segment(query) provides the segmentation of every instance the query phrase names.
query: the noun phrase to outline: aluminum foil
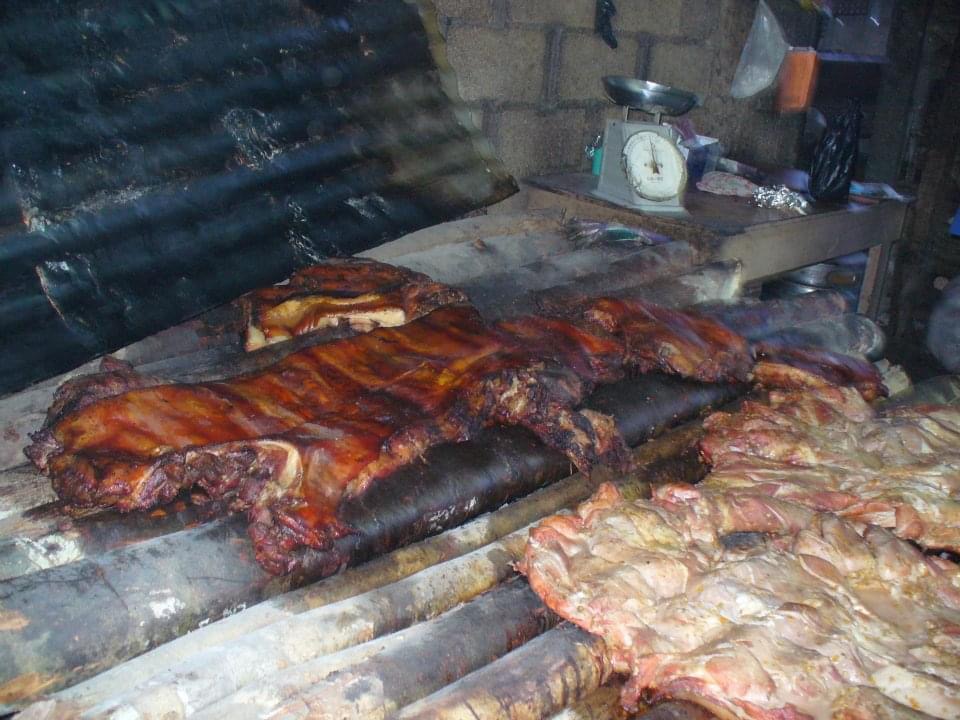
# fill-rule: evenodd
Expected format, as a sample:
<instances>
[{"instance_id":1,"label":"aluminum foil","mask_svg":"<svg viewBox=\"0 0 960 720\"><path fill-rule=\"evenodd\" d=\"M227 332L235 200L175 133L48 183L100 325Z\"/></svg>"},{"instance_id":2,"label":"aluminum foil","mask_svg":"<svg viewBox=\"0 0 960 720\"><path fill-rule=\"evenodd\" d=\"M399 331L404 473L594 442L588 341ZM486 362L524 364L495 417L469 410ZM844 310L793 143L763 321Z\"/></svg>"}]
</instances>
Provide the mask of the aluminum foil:
<instances>
[{"instance_id":1,"label":"aluminum foil","mask_svg":"<svg viewBox=\"0 0 960 720\"><path fill-rule=\"evenodd\" d=\"M780 185L759 187L753 192L753 200L760 207L792 210L800 214L805 214L810 211L810 206L803 195L784 186Z\"/></svg>"}]
</instances>

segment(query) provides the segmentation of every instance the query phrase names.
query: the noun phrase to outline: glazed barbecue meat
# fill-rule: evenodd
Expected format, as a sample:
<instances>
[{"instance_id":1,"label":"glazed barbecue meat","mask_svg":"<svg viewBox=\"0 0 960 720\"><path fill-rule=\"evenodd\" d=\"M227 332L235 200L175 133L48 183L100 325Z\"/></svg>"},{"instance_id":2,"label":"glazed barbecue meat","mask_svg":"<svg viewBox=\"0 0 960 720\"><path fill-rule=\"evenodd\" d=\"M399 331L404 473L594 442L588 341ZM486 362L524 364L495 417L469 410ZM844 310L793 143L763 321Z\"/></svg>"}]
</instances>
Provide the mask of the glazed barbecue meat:
<instances>
[{"instance_id":1,"label":"glazed barbecue meat","mask_svg":"<svg viewBox=\"0 0 960 720\"><path fill-rule=\"evenodd\" d=\"M92 375L63 388L43 430L34 435L26 454L51 477L59 497L76 506L141 510L169 501L188 488L248 512L258 560L274 573L292 569L296 548L322 548L351 531L336 516L341 501L361 495L371 484L417 459L433 445L467 440L481 429L494 424L521 425L567 455L575 466L586 471L599 462L623 466L628 454L611 417L576 407L597 384L613 382L634 371L660 370L704 381L743 380L749 376L751 357L745 341L714 322L643 303L598 301L580 321L525 316L487 325L469 305L447 305L396 328L381 327L359 335L302 349L261 371L219 382L157 385L125 370L108 382Z\"/></svg>"},{"instance_id":2,"label":"glazed barbecue meat","mask_svg":"<svg viewBox=\"0 0 960 720\"><path fill-rule=\"evenodd\" d=\"M57 493L76 506L111 506L123 510L145 509L170 500L181 490L194 487L249 511L259 560L272 571L287 570L290 552L299 545L320 548L349 530L335 516L341 498L361 493L373 481L418 458L429 447L447 441L463 441L490 423L517 424L530 428L547 443L566 452L576 466L585 470L601 460L622 466L628 456L611 418L598 413L573 410L596 383L616 380L623 374L621 345L613 338L593 334L561 321L526 317L488 327L468 306L447 306L400 328L381 328L365 334L300 350L261 372L221 382L146 387L99 399L80 410L52 417L27 451L33 462L51 475ZM83 384L73 384L72 393L83 396Z\"/></svg>"},{"instance_id":3,"label":"glazed barbecue meat","mask_svg":"<svg viewBox=\"0 0 960 720\"><path fill-rule=\"evenodd\" d=\"M795 502L820 511L830 511L847 518L888 527L899 536L930 548L960 550L960 408L949 406L922 406L877 413L851 389L809 387L804 391L771 392L768 403L745 402L737 413L716 413L705 420L707 432L700 442L701 455L713 466L703 485L711 489L746 491Z\"/></svg>"},{"instance_id":4,"label":"glazed barbecue meat","mask_svg":"<svg viewBox=\"0 0 960 720\"><path fill-rule=\"evenodd\" d=\"M532 531L521 569L549 608L603 639L614 670L631 675L621 697L629 709L640 699L680 698L695 702L721 717L748 720L879 720L883 718L955 718L960 716L960 568L948 560L928 557L882 528L859 525L760 495L716 493L685 486L661 486L653 500L625 501L613 485L605 485L573 514L548 518ZM752 543L728 543L730 533L755 532Z\"/></svg>"},{"instance_id":5,"label":"glazed barbecue meat","mask_svg":"<svg viewBox=\"0 0 960 720\"><path fill-rule=\"evenodd\" d=\"M753 347L758 361L754 370L754 379L761 386L781 389L792 388L847 386L855 387L868 402L889 394L877 369L869 361L816 348L799 348L770 343L758 343Z\"/></svg>"},{"instance_id":6,"label":"glazed barbecue meat","mask_svg":"<svg viewBox=\"0 0 960 720\"><path fill-rule=\"evenodd\" d=\"M240 303L244 313L246 329L245 350L251 351L301 335L331 327L347 325L358 331L368 331L378 327L396 327L445 305L466 303L466 296L456 289L433 281L425 275L402 268L370 260L351 258L327 260L322 264L306 268L293 274L286 285L257 290L241 298Z\"/></svg>"},{"instance_id":7,"label":"glazed barbecue meat","mask_svg":"<svg viewBox=\"0 0 960 720\"><path fill-rule=\"evenodd\" d=\"M625 346L627 364L640 372L657 371L701 379L706 382L731 382L748 380L753 366L751 350L745 340L716 321L691 313L668 309L638 300L624 300L601 298L590 303L583 313L585 319L622 339Z\"/></svg>"}]
</instances>

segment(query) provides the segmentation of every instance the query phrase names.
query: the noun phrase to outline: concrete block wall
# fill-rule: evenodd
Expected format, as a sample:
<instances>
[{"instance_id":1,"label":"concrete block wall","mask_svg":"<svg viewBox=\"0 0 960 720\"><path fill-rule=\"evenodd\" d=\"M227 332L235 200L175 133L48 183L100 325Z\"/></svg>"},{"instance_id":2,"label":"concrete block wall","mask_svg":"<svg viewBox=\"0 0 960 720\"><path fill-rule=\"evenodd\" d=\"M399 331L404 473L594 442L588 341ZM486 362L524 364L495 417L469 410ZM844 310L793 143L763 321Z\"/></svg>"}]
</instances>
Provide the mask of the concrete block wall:
<instances>
[{"instance_id":1,"label":"concrete block wall","mask_svg":"<svg viewBox=\"0 0 960 720\"><path fill-rule=\"evenodd\" d=\"M735 158L748 162L791 165L803 123L799 117L780 117L773 112L771 94L745 101L730 98L729 87L754 14L757 0L618 0L614 27L620 46L611 50L593 32L595 0L435 0L440 28L446 40L448 58L457 75L461 95L511 173L520 178L540 173L588 168L582 148L601 132L606 119L620 114L604 97L600 77L610 74L633 75L695 91L705 99L704 106L689 114L700 133L721 138ZM813 44L817 17L801 11L794 0L774 0L774 5L793 45Z\"/></svg>"}]
</instances>

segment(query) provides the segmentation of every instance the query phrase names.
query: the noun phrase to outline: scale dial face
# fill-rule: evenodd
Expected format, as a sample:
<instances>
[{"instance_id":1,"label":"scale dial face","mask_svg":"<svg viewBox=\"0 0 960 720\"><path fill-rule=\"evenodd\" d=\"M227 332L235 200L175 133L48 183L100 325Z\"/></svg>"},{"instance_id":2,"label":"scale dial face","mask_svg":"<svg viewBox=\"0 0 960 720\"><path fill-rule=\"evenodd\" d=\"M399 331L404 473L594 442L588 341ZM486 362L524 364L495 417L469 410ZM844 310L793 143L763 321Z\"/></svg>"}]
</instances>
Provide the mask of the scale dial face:
<instances>
[{"instance_id":1,"label":"scale dial face","mask_svg":"<svg viewBox=\"0 0 960 720\"><path fill-rule=\"evenodd\" d=\"M656 201L666 201L676 197L685 189L687 178L685 160L676 145L670 140L655 132L649 131L640 131L630 136L624 145L622 153L622 163L629 184L636 193L647 200Z\"/></svg>"}]
</instances>

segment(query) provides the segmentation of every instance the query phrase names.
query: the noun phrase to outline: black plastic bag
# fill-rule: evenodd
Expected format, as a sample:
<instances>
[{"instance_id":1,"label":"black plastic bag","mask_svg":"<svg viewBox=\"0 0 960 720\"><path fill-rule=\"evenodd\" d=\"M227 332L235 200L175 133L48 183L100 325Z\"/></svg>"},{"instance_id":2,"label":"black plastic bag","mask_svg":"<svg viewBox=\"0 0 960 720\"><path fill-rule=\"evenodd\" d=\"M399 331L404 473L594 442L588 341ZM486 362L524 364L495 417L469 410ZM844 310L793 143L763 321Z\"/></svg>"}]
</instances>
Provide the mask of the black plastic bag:
<instances>
[{"instance_id":1,"label":"black plastic bag","mask_svg":"<svg viewBox=\"0 0 960 720\"><path fill-rule=\"evenodd\" d=\"M813 199L844 202L848 199L850 185L858 157L859 138L862 115L859 104L855 103L845 112L834 119L827 128L816 147L810 169L809 192Z\"/></svg>"},{"instance_id":2,"label":"black plastic bag","mask_svg":"<svg viewBox=\"0 0 960 720\"><path fill-rule=\"evenodd\" d=\"M615 6L613 0L597 0L595 11L595 31L604 41L609 47L615 49L619 46L613 30L612 19L617 11Z\"/></svg>"}]
</instances>

